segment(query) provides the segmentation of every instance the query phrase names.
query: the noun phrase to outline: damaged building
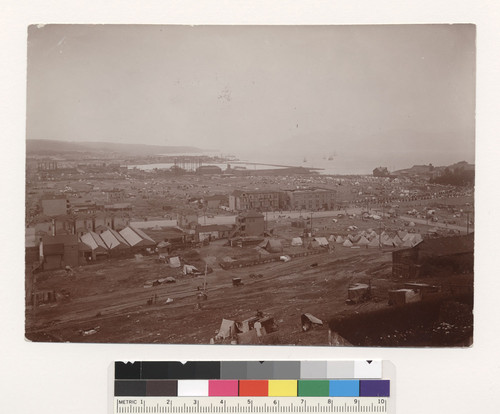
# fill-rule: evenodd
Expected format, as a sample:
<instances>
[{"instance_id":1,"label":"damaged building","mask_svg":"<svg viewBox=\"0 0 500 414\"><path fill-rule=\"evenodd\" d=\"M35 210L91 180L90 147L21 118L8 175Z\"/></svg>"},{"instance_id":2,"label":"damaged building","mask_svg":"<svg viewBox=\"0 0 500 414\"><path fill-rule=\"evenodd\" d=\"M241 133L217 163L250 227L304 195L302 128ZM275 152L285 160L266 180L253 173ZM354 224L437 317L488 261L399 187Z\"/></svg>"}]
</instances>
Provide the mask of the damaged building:
<instances>
[{"instance_id":1,"label":"damaged building","mask_svg":"<svg viewBox=\"0 0 500 414\"><path fill-rule=\"evenodd\" d=\"M465 236L447 237L428 239L423 241L411 248L394 251L392 254L393 261L392 266L392 273L393 277L406 278L415 278L434 275L445 274L450 274L469 273L473 272L474 258L474 233Z\"/></svg>"}]
</instances>

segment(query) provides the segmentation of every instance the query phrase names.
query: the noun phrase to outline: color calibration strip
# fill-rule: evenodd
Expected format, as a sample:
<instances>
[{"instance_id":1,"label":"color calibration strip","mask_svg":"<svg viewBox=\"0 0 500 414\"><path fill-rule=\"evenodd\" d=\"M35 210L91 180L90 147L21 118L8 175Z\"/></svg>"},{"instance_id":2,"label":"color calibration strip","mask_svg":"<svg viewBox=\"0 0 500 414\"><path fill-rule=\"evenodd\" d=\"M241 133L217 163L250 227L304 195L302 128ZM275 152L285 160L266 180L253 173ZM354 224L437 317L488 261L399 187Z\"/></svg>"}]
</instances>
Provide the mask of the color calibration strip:
<instances>
[{"instance_id":1,"label":"color calibration strip","mask_svg":"<svg viewBox=\"0 0 500 414\"><path fill-rule=\"evenodd\" d=\"M254 361L247 362L241 361L216 362L210 361L188 362L184 364L177 362L146 362L129 363L115 362L114 397L121 397L390 397L390 380L382 378L382 361L266 361L262 362Z\"/></svg>"}]
</instances>

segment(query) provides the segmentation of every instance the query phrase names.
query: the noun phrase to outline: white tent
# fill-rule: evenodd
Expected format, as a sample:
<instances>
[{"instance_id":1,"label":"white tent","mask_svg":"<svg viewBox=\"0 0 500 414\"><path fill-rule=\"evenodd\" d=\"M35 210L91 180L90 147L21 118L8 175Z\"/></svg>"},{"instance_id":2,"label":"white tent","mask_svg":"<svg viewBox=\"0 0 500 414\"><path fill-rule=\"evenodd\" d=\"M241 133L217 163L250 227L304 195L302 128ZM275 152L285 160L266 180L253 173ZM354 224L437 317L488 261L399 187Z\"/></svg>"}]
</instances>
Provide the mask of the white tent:
<instances>
[{"instance_id":1,"label":"white tent","mask_svg":"<svg viewBox=\"0 0 500 414\"><path fill-rule=\"evenodd\" d=\"M420 243L423 240L421 235L418 233L414 233L416 234L408 234L403 241L404 242L400 245L403 247L413 247Z\"/></svg>"},{"instance_id":2,"label":"white tent","mask_svg":"<svg viewBox=\"0 0 500 414\"><path fill-rule=\"evenodd\" d=\"M393 239L392 238L392 243L396 246L400 246L402 243L402 241L398 235L395 235Z\"/></svg>"},{"instance_id":3,"label":"white tent","mask_svg":"<svg viewBox=\"0 0 500 414\"><path fill-rule=\"evenodd\" d=\"M397 234L398 238L402 240L403 240L408 233L405 231L398 231Z\"/></svg>"},{"instance_id":4,"label":"white tent","mask_svg":"<svg viewBox=\"0 0 500 414\"><path fill-rule=\"evenodd\" d=\"M380 238L377 236L372 239L368 245L369 248L379 248L380 246Z\"/></svg>"},{"instance_id":5,"label":"white tent","mask_svg":"<svg viewBox=\"0 0 500 414\"><path fill-rule=\"evenodd\" d=\"M335 242L336 238L334 235L330 235L328 239L329 242Z\"/></svg>"},{"instance_id":6,"label":"white tent","mask_svg":"<svg viewBox=\"0 0 500 414\"><path fill-rule=\"evenodd\" d=\"M383 238L381 241L383 246L386 247L395 247L395 246L391 238L387 237L388 238Z\"/></svg>"},{"instance_id":7,"label":"white tent","mask_svg":"<svg viewBox=\"0 0 500 414\"><path fill-rule=\"evenodd\" d=\"M381 234L380 238L382 243L383 244L387 242L391 242L392 245L392 241L391 237L384 232L385 233Z\"/></svg>"},{"instance_id":8,"label":"white tent","mask_svg":"<svg viewBox=\"0 0 500 414\"><path fill-rule=\"evenodd\" d=\"M411 239L408 239L402 242L401 247L409 248L414 246L413 245Z\"/></svg>"},{"instance_id":9,"label":"white tent","mask_svg":"<svg viewBox=\"0 0 500 414\"><path fill-rule=\"evenodd\" d=\"M343 244L344 247L351 247L353 246L352 242L348 239L346 239Z\"/></svg>"},{"instance_id":10,"label":"white tent","mask_svg":"<svg viewBox=\"0 0 500 414\"><path fill-rule=\"evenodd\" d=\"M292 238L292 240L291 245L294 246L302 246L303 244L303 242L301 238L299 237L296 237Z\"/></svg>"},{"instance_id":11,"label":"white tent","mask_svg":"<svg viewBox=\"0 0 500 414\"><path fill-rule=\"evenodd\" d=\"M365 246L369 244L370 243L363 235L357 243L357 244L361 246Z\"/></svg>"},{"instance_id":12,"label":"white tent","mask_svg":"<svg viewBox=\"0 0 500 414\"><path fill-rule=\"evenodd\" d=\"M328 240L324 237L315 237L313 240L317 242L319 245L320 246L328 246Z\"/></svg>"},{"instance_id":13,"label":"white tent","mask_svg":"<svg viewBox=\"0 0 500 414\"><path fill-rule=\"evenodd\" d=\"M338 244L344 243L344 241L343 237L339 235L338 237L337 235L336 242L336 243L340 243Z\"/></svg>"},{"instance_id":14,"label":"white tent","mask_svg":"<svg viewBox=\"0 0 500 414\"><path fill-rule=\"evenodd\" d=\"M407 233L402 239L403 242L408 241L406 240L411 240L414 236L415 235L411 233Z\"/></svg>"}]
</instances>

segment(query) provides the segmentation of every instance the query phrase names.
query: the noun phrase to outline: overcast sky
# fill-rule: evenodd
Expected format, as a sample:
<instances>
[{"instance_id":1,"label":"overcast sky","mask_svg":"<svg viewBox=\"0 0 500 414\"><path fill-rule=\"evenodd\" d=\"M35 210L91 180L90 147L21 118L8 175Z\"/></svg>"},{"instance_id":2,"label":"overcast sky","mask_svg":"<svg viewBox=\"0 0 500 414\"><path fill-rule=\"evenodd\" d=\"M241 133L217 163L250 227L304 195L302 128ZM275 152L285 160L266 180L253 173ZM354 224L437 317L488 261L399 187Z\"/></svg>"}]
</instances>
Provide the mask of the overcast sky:
<instances>
[{"instance_id":1,"label":"overcast sky","mask_svg":"<svg viewBox=\"0 0 500 414\"><path fill-rule=\"evenodd\" d=\"M27 138L73 141L100 141L173 145L192 145L255 160L291 162L306 156L313 158L336 153L339 162L359 166L401 168L419 163L448 164L463 160L474 163L475 119L475 27L471 25L342 26L207 26L201 27L171 26L49 25L44 27L30 26L28 40Z\"/></svg>"}]
</instances>

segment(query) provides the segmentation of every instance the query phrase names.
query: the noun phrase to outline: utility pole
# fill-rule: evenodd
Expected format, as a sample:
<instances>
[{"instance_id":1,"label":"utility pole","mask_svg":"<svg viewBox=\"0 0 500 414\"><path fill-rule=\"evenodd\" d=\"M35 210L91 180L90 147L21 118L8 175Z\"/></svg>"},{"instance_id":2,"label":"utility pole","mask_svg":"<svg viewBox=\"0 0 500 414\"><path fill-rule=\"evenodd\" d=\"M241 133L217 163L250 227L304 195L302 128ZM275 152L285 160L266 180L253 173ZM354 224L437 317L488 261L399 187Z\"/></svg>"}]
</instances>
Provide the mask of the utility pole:
<instances>
[{"instance_id":1,"label":"utility pole","mask_svg":"<svg viewBox=\"0 0 500 414\"><path fill-rule=\"evenodd\" d=\"M310 219L311 233L311 238L313 234L313 223L312 219L313 215L313 212L311 212L310 215L311 215Z\"/></svg>"},{"instance_id":2,"label":"utility pole","mask_svg":"<svg viewBox=\"0 0 500 414\"><path fill-rule=\"evenodd\" d=\"M203 293L206 294L207 280L207 271L208 265L207 262L205 266L204 283L204 288Z\"/></svg>"},{"instance_id":3,"label":"utility pole","mask_svg":"<svg viewBox=\"0 0 500 414\"><path fill-rule=\"evenodd\" d=\"M466 223L467 229L467 233L466 233L468 236L469 232L469 211L467 211L467 225Z\"/></svg>"},{"instance_id":4,"label":"utility pole","mask_svg":"<svg viewBox=\"0 0 500 414\"><path fill-rule=\"evenodd\" d=\"M379 248L380 250L382 246L381 245L381 236L382 220L380 220L379 229L379 233L378 237L379 241Z\"/></svg>"}]
</instances>

